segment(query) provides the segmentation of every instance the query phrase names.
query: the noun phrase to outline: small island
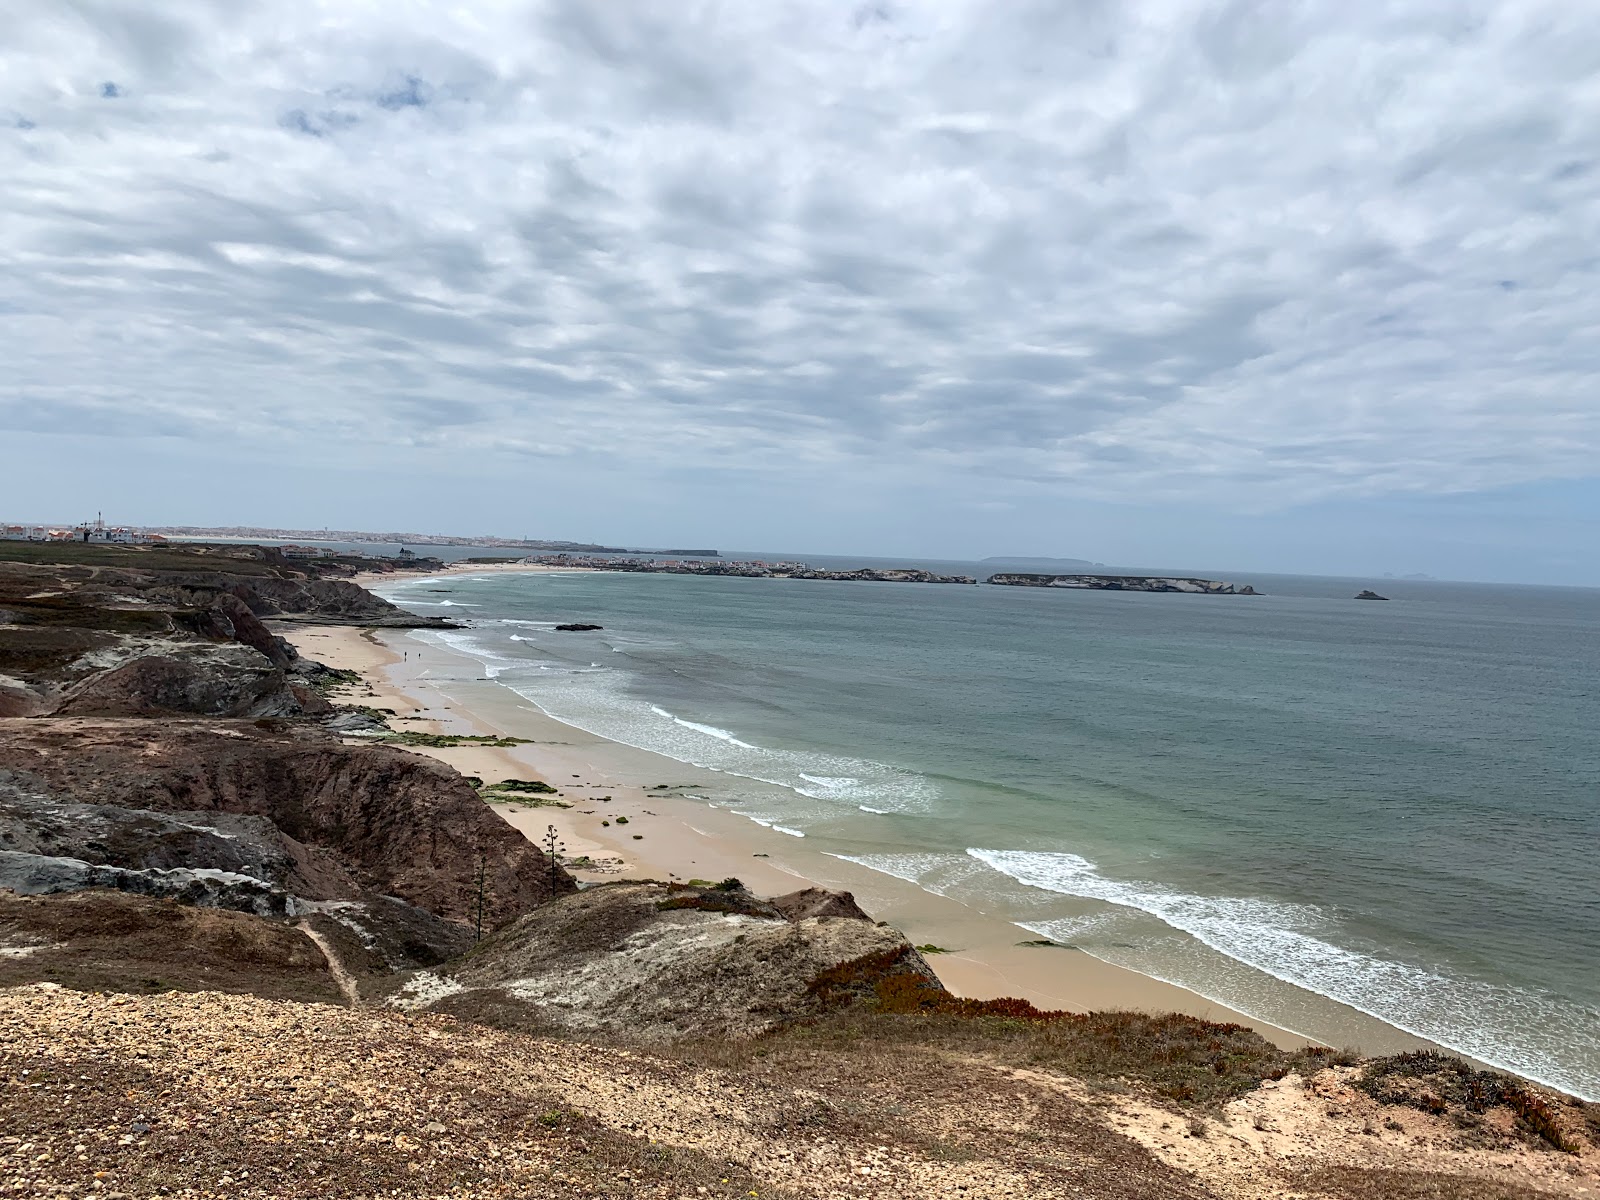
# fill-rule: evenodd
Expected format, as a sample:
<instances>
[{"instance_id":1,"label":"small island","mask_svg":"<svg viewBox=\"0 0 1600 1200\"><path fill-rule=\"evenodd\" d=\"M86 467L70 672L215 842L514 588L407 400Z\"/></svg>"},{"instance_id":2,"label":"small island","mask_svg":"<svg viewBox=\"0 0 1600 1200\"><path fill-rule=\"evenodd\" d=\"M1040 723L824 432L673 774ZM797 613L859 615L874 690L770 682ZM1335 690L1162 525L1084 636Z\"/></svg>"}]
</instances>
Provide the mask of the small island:
<instances>
[{"instance_id":1,"label":"small island","mask_svg":"<svg viewBox=\"0 0 1600 1200\"><path fill-rule=\"evenodd\" d=\"M1220 595L1259 595L1253 587L1229 582L1183 577L1072 574L1060 575L1017 573L998 573L988 579L989 584L1005 586L1045 587L1087 590L1154 592L1168 593L1173 592Z\"/></svg>"},{"instance_id":2,"label":"small island","mask_svg":"<svg viewBox=\"0 0 1600 1200\"><path fill-rule=\"evenodd\" d=\"M1357 600L1374 600L1387 601L1389 598L1369 589L1363 589L1353 598Z\"/></svg>"}]
</instances>

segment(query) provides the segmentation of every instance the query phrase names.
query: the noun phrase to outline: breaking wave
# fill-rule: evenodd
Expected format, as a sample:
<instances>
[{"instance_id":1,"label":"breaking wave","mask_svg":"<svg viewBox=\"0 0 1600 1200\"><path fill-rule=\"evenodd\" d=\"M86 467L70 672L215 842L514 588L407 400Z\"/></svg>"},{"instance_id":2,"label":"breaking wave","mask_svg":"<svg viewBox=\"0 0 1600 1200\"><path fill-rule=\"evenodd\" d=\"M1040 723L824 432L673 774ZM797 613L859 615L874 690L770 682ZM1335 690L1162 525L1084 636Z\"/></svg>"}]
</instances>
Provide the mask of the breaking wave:
<instances>
[{"instance_id":1,"label":"breaking wave","mask_svg":"<svg viewBox=\"0 0 1600 1200\"><path fill-rule=\"evenodd\" d=\"M1600 1092L1600 1013L1544 992L1453 975L1351 949L1332 940L1340 934L1337 919L1317 907L1252 898L1203 896L1171 890L1150 882L1114 880L1100 873L1093 862L1073 853L972 849L967 854L1025 886L1139 910L1236 961L1494 1065L1590 1099ZM1083 933L1082 922L1029 922L1026 927L1062 941ZM1559 1062L1548 1050L1553 1045L1565 1046ZM1173 979L1180 984L1201 991L1194 981Z\"/></svg>"}]
</instances>

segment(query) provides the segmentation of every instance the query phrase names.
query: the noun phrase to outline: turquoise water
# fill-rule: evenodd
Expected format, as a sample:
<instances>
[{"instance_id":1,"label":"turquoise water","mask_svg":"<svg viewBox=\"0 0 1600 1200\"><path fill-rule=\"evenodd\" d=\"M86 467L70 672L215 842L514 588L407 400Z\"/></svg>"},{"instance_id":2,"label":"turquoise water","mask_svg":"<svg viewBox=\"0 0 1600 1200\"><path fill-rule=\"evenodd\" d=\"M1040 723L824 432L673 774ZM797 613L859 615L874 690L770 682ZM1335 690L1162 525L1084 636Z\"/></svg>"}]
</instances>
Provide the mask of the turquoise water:
<instances>
[{"instance_id":1,"label":"turquoise water","mask_svg":"<svg viewBox=\"0 0 1600 1200\"><path fill-rule=\"evenodd\" d=\"M609 574L522 574L413 581L382 589L401 604L470 619L472 627L445 638L483 661L491 676L552 715L601 735L725 773L719 801L839 857L1001 910L1026 927L1290 1027L1306 1028L1284 980L1480 1058L1592 1098L1600 1086L1600 591L1384 581L1389 604L1351 600L1363 581L1248 576L1262 597L1208 597ZM554 634L552 623L579 620L604 624L600 634Z\"/></svg>"}]
</instances>

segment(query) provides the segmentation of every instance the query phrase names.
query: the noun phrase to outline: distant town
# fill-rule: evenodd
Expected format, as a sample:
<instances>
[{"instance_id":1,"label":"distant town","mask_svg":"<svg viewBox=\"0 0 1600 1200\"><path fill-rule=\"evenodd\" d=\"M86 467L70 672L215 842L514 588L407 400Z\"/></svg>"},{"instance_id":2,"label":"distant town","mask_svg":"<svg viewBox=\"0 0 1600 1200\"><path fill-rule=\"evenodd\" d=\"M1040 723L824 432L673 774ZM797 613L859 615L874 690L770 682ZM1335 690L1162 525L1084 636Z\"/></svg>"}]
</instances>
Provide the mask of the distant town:
<instances>
[{"instance_id":1,"label":"distant town","mask_svg":"<svg viewBox=\"0 0 1600 1200\"><path fill-rule=\"evenodd\" d=\"M165 543L168 539L161 534L133 527L108 525L101 514L94 520L63 526L40 524L0 524L0 540L38 542L80 542L85 543L138 544Z\"/></svg>"},{"instance_id":2,"label":"distant town","mask_svg":"<svg viewBox=\"0 0 1600 1200\"><path fill-rule=\"evenodd\" d=\"M163 527L155 529L109 524L99 513L94 520L70 525L0 523L0 540L57 543L164 545L174 541L232 540L262 543L269 551L289 560L341 559L349 571L429 570L446 565L438 559L420 556L403 543L421 546L467 546L535 551L522 557L499 560L582 570L776 579L974 585L980 581L972 575L946 575L911 567L821 569L799 561L734 560L721 558L716 550L625 550L560 541L347 531L293 531L246 527ZM1060 588L1103 591L1178 592L1217 595L1256 595L1254 587L1207 579L1127 574L1059 574L996 572L983 581L998 586ZM399 546L394 555L353 552L313 542ZM312 544L282 540L291 537L314 539ZM465 562L497 561L473 558Z\"/></svg>"},{"instance_id":3,"label":"distant town","mask_svg":"<svg viewBox=\"0 0 1600 1200\"><path fill-rule=\"evenodd\" d=\"M603 554L646 554L712 558L719 557L715 549L682 549L638 550L561 540L515 539L492 535L455 535L322 529L314 530L261 527L158 527L150 532L176 538L191 539L215 538L272 541L278 540L429 546L466 546L552 552Z\"/></svg>"}]
</instances>

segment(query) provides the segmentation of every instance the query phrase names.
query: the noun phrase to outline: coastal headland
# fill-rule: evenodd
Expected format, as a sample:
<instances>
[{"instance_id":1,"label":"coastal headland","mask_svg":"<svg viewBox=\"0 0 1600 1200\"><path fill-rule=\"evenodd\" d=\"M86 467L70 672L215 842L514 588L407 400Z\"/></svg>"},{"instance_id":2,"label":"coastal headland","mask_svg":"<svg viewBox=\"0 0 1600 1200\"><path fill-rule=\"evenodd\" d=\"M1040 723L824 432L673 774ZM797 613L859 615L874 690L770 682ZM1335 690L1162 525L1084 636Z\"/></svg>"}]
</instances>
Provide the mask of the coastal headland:
<instances>
[{"instance_id":1,"label":"coastal headland","mask_svg":"<svg viewBox=\"0 0 1600 1200\"><path fill-rule=\"evenodd\" d=\"M1374 1059L1249 1024L1202 998L1057 946L1019 946L1014 926L939 898L810 860L802 843L685 796L683 766L595 738L495 694L475 662L409 635L451 628L395 607L351 580L352 563L291 561L258 547L0 549L0 1046L10 1087L0 1091L0 1188L17 1195L730 1197L1326 1197L1579 1197L1600 1188L1600 1109L1429 1049Z\"/></svg>"},{"instance_id":2,"label":"coastal headland","mask_svg":"<svg viewBox=\"0 0 1600 1200\"><path fill-rule=\"evenodd\" d=\"M697 559L687 558L637 558L560 553L538 555L538 565L558 568L640 573L835 581L949 584L976 584L976 577L963 575L945 575L918 568L861 568L833 570L812 567L802 562L770 562L758 560Z\"/></svg>"},{"instance_id":3,"label":"coastal headland","mask_svg":"<svg viewBox=\"0 0 1600 1200\"><path fill-rule=\"evenodd\" d=\"M1093 574L1066 574L1058 575L1005 572L989 576L988 583L1001 586L1042 587L1085 590L1222 595L1258 595L1254 586L1188 577Z\"/></svg>"}]
</instances>

